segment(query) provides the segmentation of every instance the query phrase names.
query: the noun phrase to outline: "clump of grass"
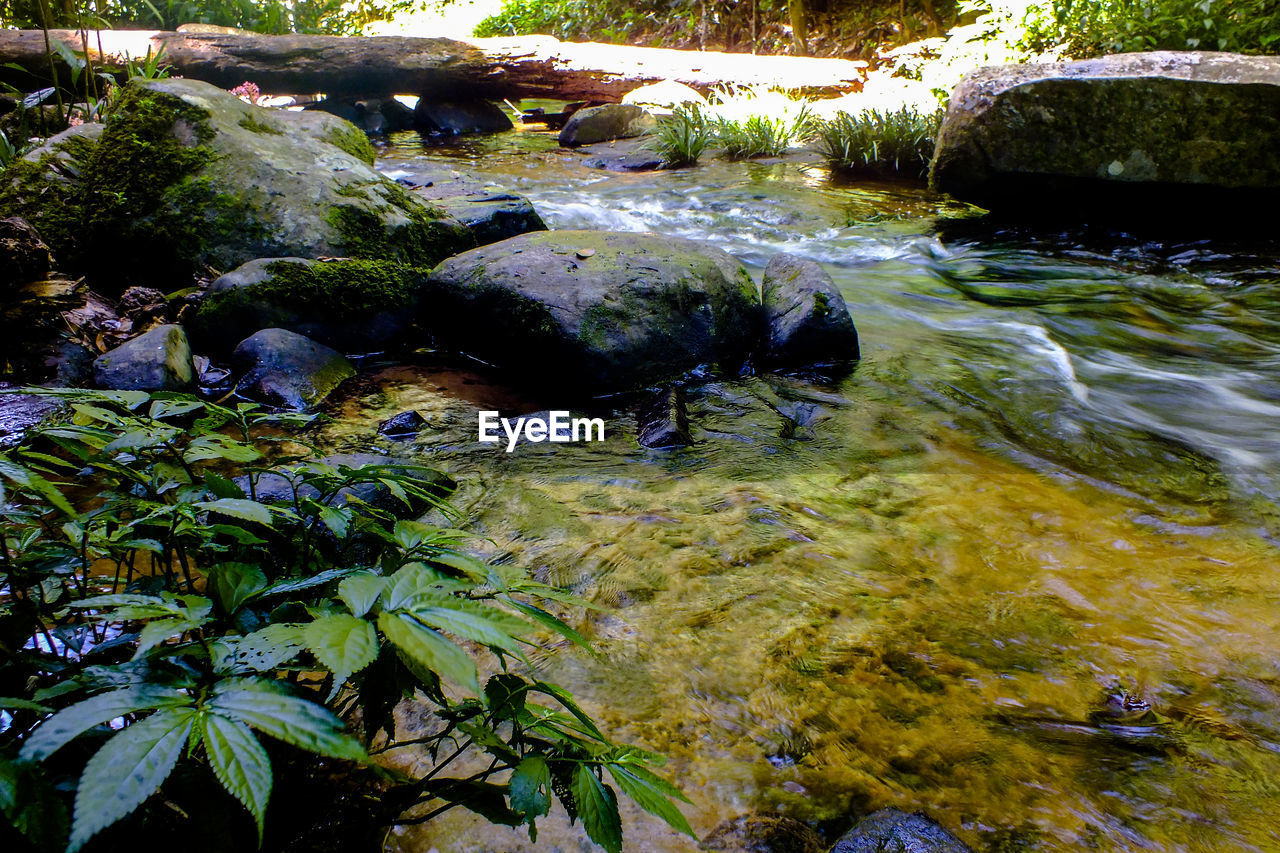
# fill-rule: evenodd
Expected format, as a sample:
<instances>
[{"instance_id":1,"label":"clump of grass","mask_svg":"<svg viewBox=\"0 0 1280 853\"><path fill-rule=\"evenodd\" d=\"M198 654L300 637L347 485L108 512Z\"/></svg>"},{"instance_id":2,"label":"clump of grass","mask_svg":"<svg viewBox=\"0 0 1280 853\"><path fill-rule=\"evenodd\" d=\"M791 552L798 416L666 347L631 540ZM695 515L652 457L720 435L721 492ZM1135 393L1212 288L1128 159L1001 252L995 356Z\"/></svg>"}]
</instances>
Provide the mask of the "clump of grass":
<instances>
[{"instance_id":1,"label":"clump of grass","mask_svg":"<svg viewBox=\"0 0 1280 853\"><path fill-rule=\"evenodd\" d=\"M667 168L677 168L696 164L713 139L712 129L699 107L693 103L677 106L670 116L660 119L655 131L652 146L661 158Z\"/></svg>"},{"instance_id":2,"label":"clump of grass","mask_svg":"<svg viewBox=\"0 0 1280 853\"><path fill-rule=\"evenodd\" d=\"M782 155L806 134L810 121L808 101L793 98L781 90L758 87L738 87L733 89L720 89L712 93L710 101L714 122L715 139L728 159L745 159L764 156L774 157Z\"/></svg>"},{"instance_id":3,"label":"clump of grass","mask_svg":"<svg viewBox=\"0 0 1280 853\"><path fill-rule=\"evenodd\" d=\"M924 113L905 106L895 111L869 109L856 113L838 113L834 119L814 123L813 134L817 149L825 157L832 169L844 172L888 176L922 177L927 173L942 117L941 112Z\"/></svg>"}]
</instances>

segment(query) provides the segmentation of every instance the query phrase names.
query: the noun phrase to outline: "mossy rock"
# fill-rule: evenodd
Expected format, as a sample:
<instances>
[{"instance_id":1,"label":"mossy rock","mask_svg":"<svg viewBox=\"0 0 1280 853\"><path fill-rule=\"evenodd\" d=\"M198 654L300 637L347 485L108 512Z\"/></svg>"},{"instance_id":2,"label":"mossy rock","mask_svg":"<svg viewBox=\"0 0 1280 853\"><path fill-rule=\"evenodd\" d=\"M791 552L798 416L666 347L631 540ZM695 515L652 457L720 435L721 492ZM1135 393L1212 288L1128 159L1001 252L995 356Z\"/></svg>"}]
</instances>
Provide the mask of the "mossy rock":
<instances>
[{"instance_id":1,"label":"mossy rock","mask_svg":"<svg viewBox=\"0 0 1280 853\"><path fill-rule=\"evenodd\" d=\"M0 206L30 218L69 267L87 274L99 284L154 283L166 290L176 289L202 265L226 270L255 258L340 256L427 266L475 244L467 229L443 211L412 196L372 169L373 151L362 132L340 119L323 113L280 112L259 108L207 83L183 79L145 80L131 80L96 141L84 140L66 157L56 147L24 161L0 186ZM69 169L64 161L73 154L76 163Z\"/></svg>"},{"instance_id":2,"label":"mossy rock","mask_svg":"<svg viewBox=\"0 0 1280 853\"><path fill-rule=\"evenodd\" d=\"M842 294L822 267L814 261L780 253L772 258L763 273L762 295L767 327L767 364L782 367L800 367L846 363L859 358L860 352L857 333Z\"/></svg>"},{"instance_id":3,"label":"mossy rock","mask_svg":"<svg viewBox=\"0 0 1280 853\"><path fill-rule=\"evenodd\" d=\"M758 292L746 269L732 256L707 244L659 235L584 231L556 231L525 234L449 258L433 270L430 277L429 316L423 319L440 341L535 382L597 393L631 389L678 377L699 367L733 376L739 371L761 336L761 312Z\"/></svg>"},{"instance_id":4,"label":"mossy rock","mask_svg":"<svg viewBox=\"0 0 1280 853\"><path fill-rule=\"evenodd\" d=\"M1280 57L1250 57L1225 53L1153 52L1054 64L1011 65L980 69L966 76L955 89L937 143L930 179L936 189L997 211L1051 215L1084 211L1096 219L1124 217L1131 222L1195 218L1198 203L1214 203L1213 216L1257 217L1244 201L1273 202L1280 189Z\"/></svg>"},{"instance_id":5,"label":"mossy rock","mask_svg":"<svg viewBox=\"0 0 1280 853\"><path fill-rule=\"evenodd\" d=\"M354 260L321 262L295 258L265 258L253 260L216 280L189 326L193 338L201 347L217 353L229 352L239 342L264 328L286 329L344 352L384 351L405 337L420 310L427 272L394 262Z\"/></svg>"}]
</instances>

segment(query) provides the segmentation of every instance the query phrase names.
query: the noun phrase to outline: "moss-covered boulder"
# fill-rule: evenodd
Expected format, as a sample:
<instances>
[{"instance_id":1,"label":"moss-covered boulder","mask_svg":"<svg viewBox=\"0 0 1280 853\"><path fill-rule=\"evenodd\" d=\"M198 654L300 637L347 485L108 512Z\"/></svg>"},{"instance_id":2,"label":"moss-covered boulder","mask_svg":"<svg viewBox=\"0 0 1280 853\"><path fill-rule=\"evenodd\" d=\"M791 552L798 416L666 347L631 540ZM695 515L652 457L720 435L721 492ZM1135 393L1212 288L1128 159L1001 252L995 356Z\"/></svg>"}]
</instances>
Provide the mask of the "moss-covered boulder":
<instances>
[{"instance_id":1,"label":"moss-covered boulder","mask_svg":"<svg viewBox=\"0 0 1280 853\"><path fill-rule=\"evenodd\" d=\"M561 146L574 147L611 140L635 137L648 133L656 126L656 120L641 107L631 104L607 104L599 106L583 108L573 113L560 132L558 139Z\"/></svg>"},{"instance_id":2,"label":"moss-covered boulder","mask_svg":"<svg viewBox=\"0 0 1280 853\"><path fill-rule=\"evenodd\" d=\"M163 325L149 331L98 357L93 364L95 383L99 388L117 390L172 391L190 390L196 383L196 375L192 354L183 328L176 325Z\"/></svg>"},{"instance_id":3,"label":"moss-covered boulder","mask_svg":"<svg viewBox=\"0 0 1280 853\"><path fill-rule=\"evenodd\" d=\"M169 290L201 265L226 270L253 258L342 256L428 266L474 244L467 230L441 210L414 197L372 168L373 150L364 134L344 120L319 112L282 112L259 108L207 83L182 79L146 80L131 80L96 140L82 136L76 141L74 169L68 170L53 150L8 171L0 183L0 207L25 215L39 228L61 258L104 283L155 283ZM55 182L60 187L52 199L46 189Z\"/></svg>"},{"instance_id":4,"label":"moss-covered boulder","mask_svg":"<svg viewBox=\"0 0 1280 853\"><path fill-rule=\"evenodd\" d=\"M336 351L287 330L273 328L261 330L240 343L233 352L233 364L240 376L235 389L240 395L275 407L299 411L309 410L320 403L345 380L355 375L355 370L349 361Z\"/></svg>"},{"instance_id":5,"label":"moss-covered boulder","mask_svg":"<svg viewBox=\"0 0 1280 853\"><path fill-rule=\"evenodd\" d=\"M193 338L200 347L216 353L228 353L237 343L262 329L275 328L291 331L347 353L386 350L404 337L419 314L427 272L393 262L350 260L325 262L294 258L264 258L253 260L215 280L189 326Z\"/></svg>"},{"instance_id":6,"label":"moss-covered boulder","mask_svg":"<svg viewBox=\"0 0 1280 853\"><path fill-rule=\"evenodd\" d=\"M758 292L746 269L726 252L699 242L652 234L556 231L525 234L444 260L430 275L427 324L441 342L539 383L594 392L620 391L678 377L701 366L730 376L739 370L761 335L761 313Z\"/></svg>"},{"instance_id":7,"label":"moss-covered boulder","mask_svg":"<svg viewBox=\"0 0 1280 853\"><path fill-rule=\"evenodd\" d=\"M781 367L801 367L821 364L826 365L856 360L860 355L858 335L842 295L826 271L816 262L780 252L772 258L764 271L761 291L766 320L767 340L766 360L768 364Z\"/></svg>"},{"instance_id":8,"label":"moss-covered boulder","mask_svg":"<svg viewBox=\"0 0 1280 853\"><path fill-rule=\"evenodd\" d=\"M1273 201L1280 190L1280 57L1252 57L1219 53L1152 52L1056 64L1016 65L980 69L966 76L955 89L937 143L931 178L934 188L991 209L1047 213L1085 208L1096 216L1124 215L1196 217L1195 202ZM1214 214L1231 212L1224 203Z\"/></svg>"}]
</instances>

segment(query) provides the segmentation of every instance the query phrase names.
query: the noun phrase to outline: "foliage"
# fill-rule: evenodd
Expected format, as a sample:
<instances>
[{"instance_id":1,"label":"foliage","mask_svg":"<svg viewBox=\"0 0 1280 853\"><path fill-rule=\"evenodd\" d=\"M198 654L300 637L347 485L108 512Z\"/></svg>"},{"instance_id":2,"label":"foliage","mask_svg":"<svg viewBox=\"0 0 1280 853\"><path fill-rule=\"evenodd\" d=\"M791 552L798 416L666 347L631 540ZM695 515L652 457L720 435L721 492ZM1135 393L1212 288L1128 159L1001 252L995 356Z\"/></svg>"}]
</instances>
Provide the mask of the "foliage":
<instances>
[{"instance_id":1,"label":"foliage","mask_svg":"<svg viewBox=\"0 0 1280 853\"><path fill-rule=\"evenodd\" d=\"M1045 15L1030 31L1032 41L1050 44L1064 44L1072 56L1093 56L1111 53L1157 50L1201 50L1272 54L1280 52L1280 3L1276 0L1052 0Z\"/></svg>"},{"instance_id":2,"label":"foliage","mask_svg":"<svg viewBox=\"0 0 1280 853\"><path fill-rule=\"evenodd\" d=\"M662 159L666 167L675 168L694 165L709 146L713 136L713 129L701 112L701 108L693 104L685 104L677 107L672 115L660 118L653 134L653 140L650 144Z\"/></svg>"},{"instance_id":3,"label":"foliage","mask_svg":"<svg viewBox=\"0 0 1280 853\"><path fill-rule=\"evenodd\" d=\"M903 107L895 111L870 109L857 113L839 113L831 120L817 122L813 129L818 149L833 169L848 172L879 175L922 176L926 173L933 154L937 133L942 117L941 113L923 114L909 107Z\"/></svg>"},{"instance_id":4,"label":"foliage","mask_svg":"<svg viewBox=\"0 0 1280 853\"><path fill-rule=\"evenodd\" d=\"M538 34L552 35L563 40L585 39L626 44L641 34L674 27L687 37L692 35L698 23L698 6L692 3L667 3L660 0L642 0L632 3L607 4L582 0L505 0L500 11L478 24L474 34L481 37Z\"/></svg>"},{"instance_id":5,"label":"foliage","mask_svg":"<svg viewBox=\"0 0 1280 853\"><path fill-rule=\"evenodd\" d=\"M810 120L808 103L800 99L794 99L783 91L761 87L738 87L733 89L723 88L713 92L709 99L715 139L729 159L743 159L762 156L781 156L807 133Z\"/></svg>"},{"instance_id":6,"label":"foliage","mask_svg":"<svg viewBox=\"0 0 1280 853\"><path fill-rule=\"evenodd\" d=\"M77 28L81 26L115 28L141 27L171 30L182 24L192 23L234 27L270 34L294 32L306 33L357 34L371 22L385 20L416 5L412 0L358 0L354 2L339 0L96 0L91 4L84 2L47 3L43 0L0 0L0 19L22 28L39 28L44 20L41 10L42 4L48 9L50 27Z\"/></svg>"},{"instance_id":7,"label":"foliage","mask_svg":"<svg viewBox=\"0 0 1280 853\"><path fill-rule=\"evenodd\" d=\"M10 141L4 132L0 129L0 171L6 168L20 157L22 152Z\"/></svg>"},{"instance_id":8,"label":"foliage","mask_svg":"<svg viewBox=\"0 0 1280 853\"><path fill-rule=\"evenodd\" d=\"M2 521L0 635L0 803L11 830L35 848L76 850L108 826L128 818L134 833L175 821L184 809L157 805L156 790L177 798L172 779L221 787L251 815L261 843L269 799L283 768L319 755L360 768L378 754L416 744L434 759L429 773L388 782L381 813L391 823L408 807L420 821L460 804L498 822L534 827L556 797L608 851L621 849L615 788L682 831L690 831L671 801L684 795L648 769L655 757L610 742L564 689L514 671L539 629L584 645L583 637L548 609L585 604L508 566L485 565L459 549L468 534L449 525L448 479L423 468L383 465L354 467L304 461L297 429L307 418L268 414L247 403L232 409L176 393L29 391L66 397L70 419L39 429L22 447L0 456ZM393 709L402 698L424 697L434 722L409 742L398 741ZM195 807L216 809L217 797L202 794ZM407 520L423 511L441 523Z\"/></svg>"}]
</instances>

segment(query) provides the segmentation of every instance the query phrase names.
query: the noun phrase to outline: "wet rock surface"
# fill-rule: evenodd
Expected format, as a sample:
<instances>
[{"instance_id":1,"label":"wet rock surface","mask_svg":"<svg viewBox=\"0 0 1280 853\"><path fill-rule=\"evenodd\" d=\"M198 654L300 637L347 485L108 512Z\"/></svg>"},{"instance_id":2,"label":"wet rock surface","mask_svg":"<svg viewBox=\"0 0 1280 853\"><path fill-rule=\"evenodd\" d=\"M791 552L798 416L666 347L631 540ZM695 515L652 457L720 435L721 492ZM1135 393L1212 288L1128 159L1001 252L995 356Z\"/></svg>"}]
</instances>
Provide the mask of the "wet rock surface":
<instances>
[{"instance_id":1,"label":"wet rock surface","mask_svg":"<svg viewBox=\"0 0 1280 853\"><path fill-rule=\"evenodd\" d=\"M99 388L119 390L169 391L189 390L194 386L196 376L192 355L185 332L178 325L163 325L145 333L98 357L94 363L94 380Z\"/></svg>"},{"instance_id":2,"label":"wet rock surface","mask_svg":"<svg viewBox=\"0 0 1280 853\"><path fill-rule=\"evenodd\" d=\"M831 853L881 853L885 851L900 851L904 853L971 853L970 848L936 822L919 813L910 814L894 808L885 808L866 816L831 849Z\"/></svg>"},{"instance_id":3,"label":"wet rock surface","mask_svg":"<svg viewBox=\"0 0 1280 853\"><path fill-rule=\"evenodd\" d=\"M817 262L780 252L767 265L762 278L762 296L767 328L767 362L772 365L793 367L844 362L857 359L860 353L857 333L845 302L837 286Z\"/></svg>"},{"instance_id":4,"label":"wet rock surface","mask_svg":"<svg viewBox=\"0 0 1280 853\"><path fill-rule=\"evenodd\" d=\"M562 146L573 147L616 139L636 137L645 133L655 125L655 119L641 107L630 104L606 104L601 106L581 108L569 118L559 134L559 141Z\"/></svg>"},{"instance_id":5,"label":"wet rock surface","mask_svg":"<svg viewBox=\"0 0 1280 853\"><path fill-rule=\"evenodd\" d=\"M295 333L274 328L259 331L239 344L234 351L232 360L237 372L242 374L236 385L236 392L243 396L278 408L303 411L314 408L345 380L355 375L355 369L348 360L336 351Z\"/></svg>"}]
</instances>

